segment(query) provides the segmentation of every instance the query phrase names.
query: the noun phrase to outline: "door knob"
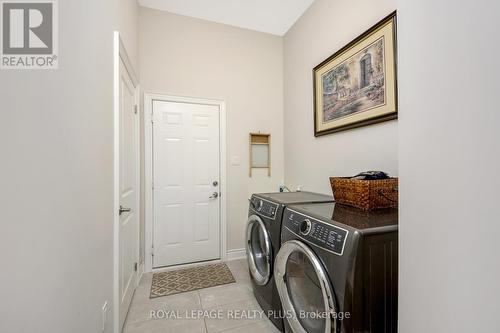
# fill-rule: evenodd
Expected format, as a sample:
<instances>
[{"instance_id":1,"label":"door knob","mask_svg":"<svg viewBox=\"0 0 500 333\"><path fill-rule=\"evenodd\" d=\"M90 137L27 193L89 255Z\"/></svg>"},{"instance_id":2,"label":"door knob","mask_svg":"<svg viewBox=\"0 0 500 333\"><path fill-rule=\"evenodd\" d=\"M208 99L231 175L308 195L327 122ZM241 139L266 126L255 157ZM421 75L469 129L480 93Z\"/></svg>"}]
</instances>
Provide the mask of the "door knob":
<instances>
[{"instance_id":1,"label":"door knob","mask_svg":"<svg viewBox=\"0 0 500 333\"><path fill-rule=\"evenodd\" d=\"M218 192L213 192L213 194L208 198L210 199L214 199L218 198L219 194Z\"/></svg>"},{"instance_id":2,"label":"door knob","mask_svg":"<svg viewBox=\"0 0 500 333\"><path fill-rule=\"evenodd\" d=\"M124 208L121 204L119 210L119 215L121 215L125 212L131 212L131 208Z\"/></svg>"}]
</instances>

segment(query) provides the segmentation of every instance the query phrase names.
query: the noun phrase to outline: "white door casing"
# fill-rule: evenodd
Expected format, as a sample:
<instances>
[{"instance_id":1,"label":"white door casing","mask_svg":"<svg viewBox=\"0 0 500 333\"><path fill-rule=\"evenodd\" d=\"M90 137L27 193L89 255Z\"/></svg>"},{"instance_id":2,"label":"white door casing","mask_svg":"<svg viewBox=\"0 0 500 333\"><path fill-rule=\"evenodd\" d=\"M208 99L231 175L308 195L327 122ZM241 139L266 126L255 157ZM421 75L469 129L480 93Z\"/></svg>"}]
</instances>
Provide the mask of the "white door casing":
<instances>
[{"instance_id":1,"label":"white door casing","mask_svg":"<svg viewBox=\"0 0 500 333\"><path fill-rule=\"evenodd\" d=\"M138 85L132 68L118 34L115 32L115 55L114 124L114 205L115 210L114 227L114 322L115 332L121 332L135 290L138 282L139 240L139 209L140 183L139 118L137 104L137 95Z\"/></svg>"},{"instance_id":2,"label":"white door casing","mask_svg":"<svg viewBox=\"0 0 500 333\"><path fill-rule=\"evenodd\" d=\"M152 102L153 180L153 242L154 248L153 267L160 267L212 260L221 258L220 235L220 202L219 198L220 186L220 106L195 103L177 102L157 100Z\"/></svg>"},{"instance_id":3,"label":"white door casing","mask_svg":"<svg viewBox=\"0 0 500 333\"><path fill-rule=\"evenodd\" d=\"M226 246L227 242L226 238L227 232L226 228L227 212L227 167L226 128L227 124L226 115L226 106L225 102L221 100L180 96L144 93L144 154L145 158L144 165L144 172L145 184L148 184L148 188L145 192L144 196L145 232L145 261L144 266L145 272L154 272L153 265L154 250L153 245L154 208L153 199L153 188L149 186L153 181L153 128L152 124L153 102L158 101L211 105L218 106L220 117L220 124L219 128L220 134L220 175L219 190L220 194L219 198L220 204L220 240L221 256L220 260L224 261L227 259Z\"/></svg>"},{"instance_id":4,"label":"white door casing","mask_svg":"<svg viewBox=\"0 0 500 333\"><path fill-rule=\"evenodd\" d=\"M119 241L120 263L120 325L123 325L137 282L137 276L138 252L139 246L138 242L139 228L139 207L137 203L139 195L139 184L137 180L139 165L137 157L139 153L138 130L138 124L139 120L135 106L135 90L123 63L121 63L120 74L120 183L120 201L121 213L119 213Z\"/></svg>"}]
</instances>

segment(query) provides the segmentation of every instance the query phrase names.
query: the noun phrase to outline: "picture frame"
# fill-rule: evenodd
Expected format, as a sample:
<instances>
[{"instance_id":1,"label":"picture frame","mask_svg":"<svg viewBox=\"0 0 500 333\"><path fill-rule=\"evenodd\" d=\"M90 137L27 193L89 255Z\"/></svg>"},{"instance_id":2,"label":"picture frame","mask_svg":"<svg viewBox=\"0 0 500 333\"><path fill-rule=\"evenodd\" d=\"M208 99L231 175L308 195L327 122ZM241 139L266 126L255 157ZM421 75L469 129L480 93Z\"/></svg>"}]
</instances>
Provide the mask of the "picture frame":
<instances>
[{"instance_id":1,"label":"picture frame","mask_svg":"<svg viewBox=\"0 0 500 333\"><path fill-rule=\"evenodd\" d=\"M397 21L396 10L318 65L313 70L314 112L314 133L316 137L382 122L397 119Z\"/></svg>"}]
</instances>

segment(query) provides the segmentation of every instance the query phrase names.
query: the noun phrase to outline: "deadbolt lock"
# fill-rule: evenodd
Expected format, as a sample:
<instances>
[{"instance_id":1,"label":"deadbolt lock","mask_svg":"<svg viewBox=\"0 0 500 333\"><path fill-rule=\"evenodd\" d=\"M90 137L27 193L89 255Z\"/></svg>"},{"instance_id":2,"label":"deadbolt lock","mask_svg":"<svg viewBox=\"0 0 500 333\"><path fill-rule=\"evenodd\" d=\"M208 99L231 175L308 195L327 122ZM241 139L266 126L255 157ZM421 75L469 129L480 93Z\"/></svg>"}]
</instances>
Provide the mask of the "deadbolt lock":
<instances>
[{"instance_id":1,"label":"deadbolt lock","mask_svg":"<svg viewBox=\"0 0 500 333\"><path fill-rule=\"evenodd\" d=\"M218 181L213 181L213 183L212 183L214 187L218 186Z\"/></svg>"}]
</instances>

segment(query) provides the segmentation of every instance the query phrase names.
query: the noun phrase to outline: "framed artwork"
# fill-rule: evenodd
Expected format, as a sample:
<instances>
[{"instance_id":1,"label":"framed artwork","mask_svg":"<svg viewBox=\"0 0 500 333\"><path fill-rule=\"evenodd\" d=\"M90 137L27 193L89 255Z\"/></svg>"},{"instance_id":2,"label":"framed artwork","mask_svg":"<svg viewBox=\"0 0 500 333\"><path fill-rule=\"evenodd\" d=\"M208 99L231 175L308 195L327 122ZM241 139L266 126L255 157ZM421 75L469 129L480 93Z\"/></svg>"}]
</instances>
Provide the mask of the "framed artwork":
<instances>
[{"instance_id":1,"label":"framed artwork","mask_svg":"<svg viewBox=\"0 0 500 333\"><path fill-rule=\"evenodd\" d=\"M397 114L396 33L396 12L394 12L317 66L313 69L314 83L314 135L318 136L368 125L397 118Z\"/></svg>"}]
</instances>

